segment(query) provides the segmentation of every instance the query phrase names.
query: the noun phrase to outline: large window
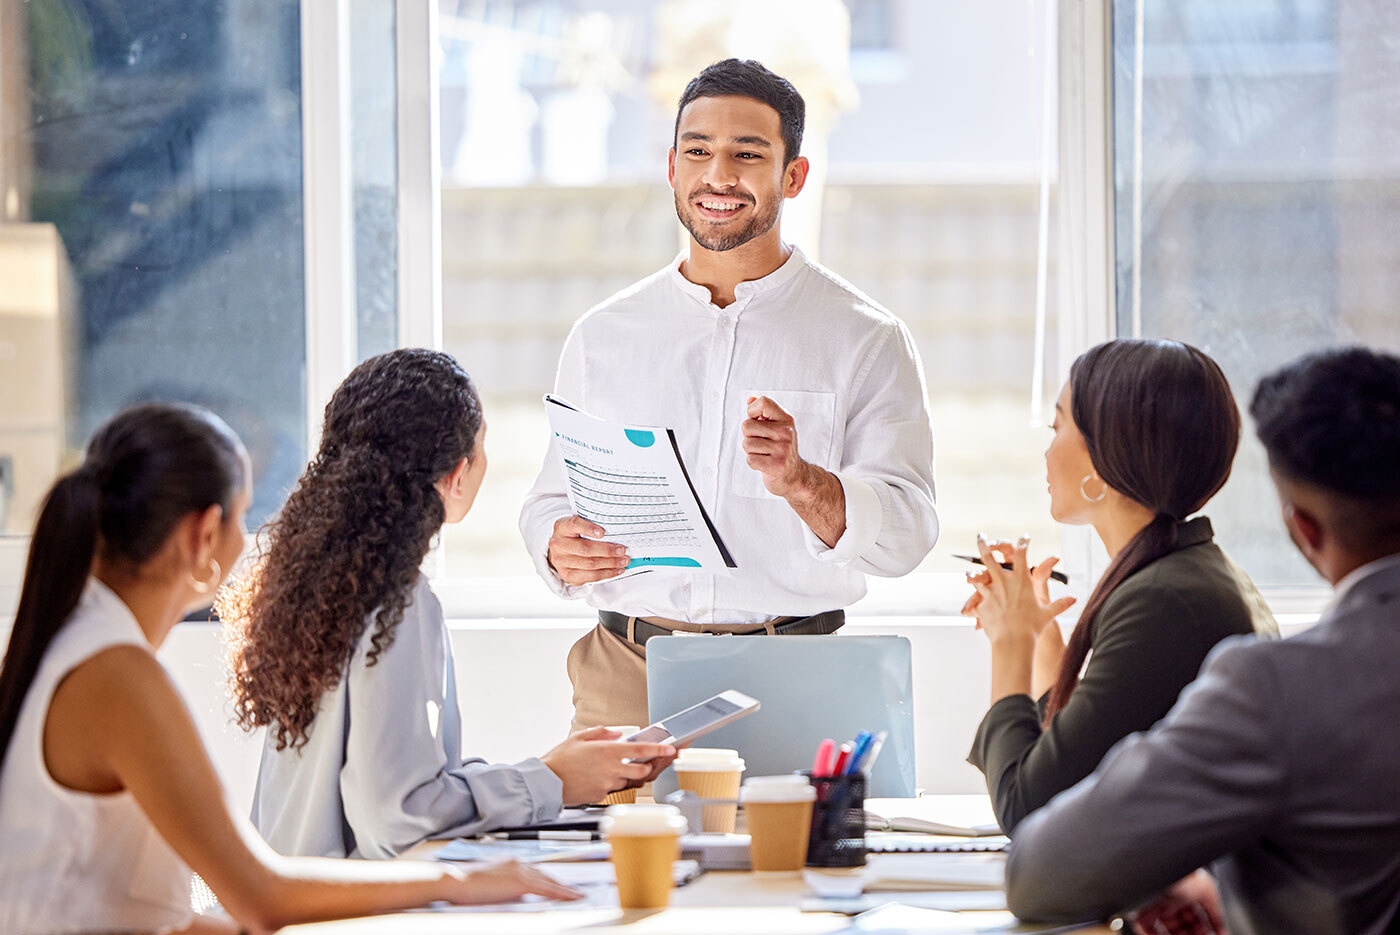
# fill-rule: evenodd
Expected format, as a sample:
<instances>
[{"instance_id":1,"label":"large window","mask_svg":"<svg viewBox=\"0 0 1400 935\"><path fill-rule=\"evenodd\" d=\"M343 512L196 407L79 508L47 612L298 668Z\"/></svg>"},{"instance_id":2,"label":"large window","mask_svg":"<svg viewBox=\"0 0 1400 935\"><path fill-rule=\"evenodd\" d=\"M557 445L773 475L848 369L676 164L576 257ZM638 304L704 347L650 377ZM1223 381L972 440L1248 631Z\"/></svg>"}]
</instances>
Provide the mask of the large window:
<instances>
[{"instance_id":1,"label":"large window","mask_svg":"<svg viewBox=\"0 0 1400 935\"><path fill-rule=\"evenodd\" d=\"M1245 407L1260 375L1309 350L1345 342L1400 350L1400 224L1400 60L1395 53L1400 11L1391 0L1295 0L1291 2L1220 3L1215 0L1115 0L1112 5L1113 173L1117 326L1119 335L1161 336L1195 343L1217 357ZM1222 542L1262 586L1299 586L1320 581L1286 540L1261 447L1248 434L1231 481L1209 509Z\"/></svg>"},{"instance_id":2,"label":"large window","mask_svg":"<svg viewBox=\"0 0 1400 935\"><path fill-rule=\"evenodd\" d=\"M9 14L21 29L4 33L8 85L23 79L29 93L5 95L7 188L0 246L9 270L0 300L0 336L7 358L0 371L0 458L6 461L12 495L3 528L26 533L40 496L97 425L132 402L154 398L196 401L221 413L247 442L256 473L255 518L270 513L305 458L305 415L301 377L304 362L302 168L297 4L291 0L253 0L245 4L48 2L25 5Z\"/></svg>"},{"instance_id":3,"label":"large window","mask_svg":"<svg viewBox=\"0 0 1400 935\"><path fill-rule=\"evenodd\" d=\"M350 224L345 250L348 286L323 317L342 316L347 352L334 360L338 382L346 363L398 344L395 6L371 0L354 0L329 37L302 30L307 12L297 0L187 3L182 0L49 0L40 4L0 0L0 195L0 533L27 534L41 497L59 471L74 461L94 428L126 405L150 399L191 401L217 411L241 434L253 459L255 498L249 521L257 524L275 512L304 466L317 415L308 367L308 301L314 273L306 261L307 231L320 222L303 190L309 167L318 184L344 153L343 214L335 215L335 191L315 202L315 211ZM318 141L303 101L307 47L331 79L310 85L332 91L316 98L317 121L344 95L345 115L330 126L344 137Z\"/></svg>"},{"instance_id":4,"label":"large window","mask_svg":"<svg viewBox=\"0 0 1400 935\"><path fill-rule=\"evenodd\" d=\"M1043 476L1046 404L1053 405L1057 359L1054 269L1042 231L1042 186L1052 183L1053 126L1054 32L1044 0L952 4L899 0L783 3L645 2L641 0L441 0L440 10L444 345L471 370L485 399L491 468L472 516L444 536L445 573L474 581L461 605L466 612L582 613L580 606L556 599L538 582L515 525L519 506L543 459L548 435L541 403L569 328L588 308L671 261L684 243L664 174L677 100L687 80L709 63L730 55L758 58L795 82L809 104L805 150L815 170L806 190L785 208L784 235L901 317L913 331L925 366L936 439L941 542L916 575L901 581L872 580L866 611L956 611L967 590L949 551L968 551L978 530L1011 536L1030 529L1039 549L1057 549L1061 532L1050 519ZM1036 383L1038 357L1050 376Z\"/></svg>"},{"instance_id":5,"label":"large window","mask_svg":"<svg viewBox=\"0 0 1400 935\"><path fill-rule=\"evenodd\" d=\"M965 592L950 554L980 532L1033 535L1036 550L1063 550L1078 587L1096 570L1087 541L1050 521L1043 484L1044 425L1069 356L1108 333L1183 338L1221 359L1243 403L1260 373L1309 348L1348 341L1398 348L1400 165L1400 63L1392 53L1400 15L1386 0L1221 3L1200 0L925 2L921 0L433 0L175 2L171 0L0 0L0 534L25 535L41 494L98 423L126 404L151 397L196 400L221 412L247 440L256 465L255 522L275 511L304 464L321 405L355 360L399 344L441 343L473 372L486 400L491 470L473 516L448 532L432 566L453 615L581 614L537 582L515 527L519 504L546 451L542 406L568 326L589 307L668 262L683 245L663 173L676 100L687 78L727 54L759 58L793 79L808 101L812 184L785 212L787 237L905 319L925 364L935 429L942 541L915 576L873 581L861 613L953 611ZM1234 478L1211 509L1223 542L1264 586L1316 583L1282 535L1258 446L1247 439ZM18 549L0 541L0 618L11 608Z\"/></svg>"}]
</instances>

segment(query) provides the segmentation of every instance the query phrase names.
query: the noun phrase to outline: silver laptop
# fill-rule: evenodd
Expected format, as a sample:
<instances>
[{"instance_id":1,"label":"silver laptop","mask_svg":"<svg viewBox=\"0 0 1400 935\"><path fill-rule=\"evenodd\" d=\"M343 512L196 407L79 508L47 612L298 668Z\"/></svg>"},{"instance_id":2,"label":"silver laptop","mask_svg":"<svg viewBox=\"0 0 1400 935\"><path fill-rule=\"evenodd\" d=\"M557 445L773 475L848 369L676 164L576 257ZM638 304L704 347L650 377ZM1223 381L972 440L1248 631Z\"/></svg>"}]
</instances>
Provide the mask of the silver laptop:
<instances>
[{"instance_id":1,"label":"silver laptop","mask_svg":"<svg viewBox=\"0 0 1400 935\"><path fill-rule=\"evenodd\" d=\"M697 636L653 638L646 643L648 695L652 723L732 688L760 700L761 710L698 740L696 746L737 749L746 762L746 776L775 775L810 769L819 743L826 737L839 743L853 739L860 730L888 731L888 739L875 764L868 796L907 797L915 795L915 754L910 643L906 638L890 636ZM676 789L675 772L668 770L654 783L657 798Z\"/></svg>"}]
</instances>

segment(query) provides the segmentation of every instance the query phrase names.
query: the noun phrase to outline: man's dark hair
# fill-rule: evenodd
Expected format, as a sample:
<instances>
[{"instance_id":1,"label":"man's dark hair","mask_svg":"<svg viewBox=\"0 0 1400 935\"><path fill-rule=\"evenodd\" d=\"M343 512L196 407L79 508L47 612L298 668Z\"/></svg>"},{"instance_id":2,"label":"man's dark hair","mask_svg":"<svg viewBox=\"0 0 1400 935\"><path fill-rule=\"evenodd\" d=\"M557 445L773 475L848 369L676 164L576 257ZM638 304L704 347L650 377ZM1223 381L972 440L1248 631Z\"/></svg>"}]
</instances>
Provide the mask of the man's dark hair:
<instances>
[{"instance_id":1,"label":"man's dark hair","mask_svg":"<svg viewBox=\"0 0 1400 935\"><path fill-rule=\"evenodd\" d=\"M1347 528L1334 530L1347 544L1361 545L1366 539L1400 542L1400 357L1356 346L1312 353L1261 379L1249 409L1273 469L1284 478L1316 488L1336 499Z\"/></svg>"},{"instance_id":2,"label":"man's dark hair","mask_svg":"<svg viewBox=\"0 0 1400 935\"><path fill-rule=\"evenodd\" d=\"M779 114L784 150L783 164L786 165L799 155L805 123L805 102L794 86L784 78L772 72L757 61L731 58L710 65L688 83L678 104L672 145L677 145L680 117L686 106L700 97L742 96L750 98L772 107Z\"/></svg>"}]
</instances>

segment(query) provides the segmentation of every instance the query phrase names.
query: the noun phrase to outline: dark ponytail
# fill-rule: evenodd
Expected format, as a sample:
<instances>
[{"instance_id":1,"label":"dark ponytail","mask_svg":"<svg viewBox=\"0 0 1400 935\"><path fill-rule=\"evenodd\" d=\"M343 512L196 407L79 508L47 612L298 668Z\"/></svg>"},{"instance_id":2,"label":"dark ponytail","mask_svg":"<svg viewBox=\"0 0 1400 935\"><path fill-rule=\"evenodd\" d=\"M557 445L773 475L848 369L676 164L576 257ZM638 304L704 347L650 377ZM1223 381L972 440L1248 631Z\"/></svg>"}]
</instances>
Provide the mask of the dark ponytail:
<instances>
[{"instance_id":1,"label":"dark ponytail","mask_svg":"<svg viewBox=\"0 0 1400 935\"><path fill-rule=\"evenodd\" d=\"M244 484L242 446L232 431L214 415L196 407L152 404L125 411L101 428L90 443L83 466L59 479L48 493L33 532L18 607L0 675L0 764L2 768L27 693L46 651L76 609L97 558L139 566L160 550L180 518L218 503L228 514L236 491Z\"/></svg>"},{"instance_id":2,"label":"dark ponytail","mask_svg":"<svg viewBox=\"0 0 1400 935\"><path fill-rule=\"evenodd\" d=\"M1070 368L1071 415L1085 442L1094 468L1107 486L1153 511L1155 516L1114 558L1085 605L1068 644L1046 707L1045 725L1068 703L1092 644L1098 612L1117 587L1134 573L1177 549L1179 524L1202 507L1227 481L1239 441L1241 420L1226 377L1213 359L1192 346L1169 341L1121 340L1100 344L1079 357Z\"/></svg>"}]
</instances>

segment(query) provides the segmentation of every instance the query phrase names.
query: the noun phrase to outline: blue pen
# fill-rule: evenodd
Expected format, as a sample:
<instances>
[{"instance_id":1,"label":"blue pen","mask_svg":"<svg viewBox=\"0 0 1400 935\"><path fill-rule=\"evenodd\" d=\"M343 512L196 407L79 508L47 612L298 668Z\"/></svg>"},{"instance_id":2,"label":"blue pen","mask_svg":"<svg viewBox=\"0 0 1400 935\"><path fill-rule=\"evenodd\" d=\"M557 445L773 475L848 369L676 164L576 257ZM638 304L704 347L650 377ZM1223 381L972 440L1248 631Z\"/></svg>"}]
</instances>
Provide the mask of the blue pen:
<instances>
[{"instance_id":1,"label":"blue pen","mask_svg":"<svg viewBox=\"0 0 1400 935\"><path fill-rule=\"evenodd\" d=\"M875 734L861 768L868 778L871 776L875 762L888 738L888 731L882 730Z\"/></svg>"},{"instance_id":2,"label":"blue pen","mask_svg":"<svg viewBox=\"0 0 1400 935\"><path fill-rule=\"evenodd\" d=\"M844 775L854 775L859 769L862 761L867 754L874 737L868 730L862 730L855 738L851 755L845 768Z\"/></svg>"}]
</instances>

